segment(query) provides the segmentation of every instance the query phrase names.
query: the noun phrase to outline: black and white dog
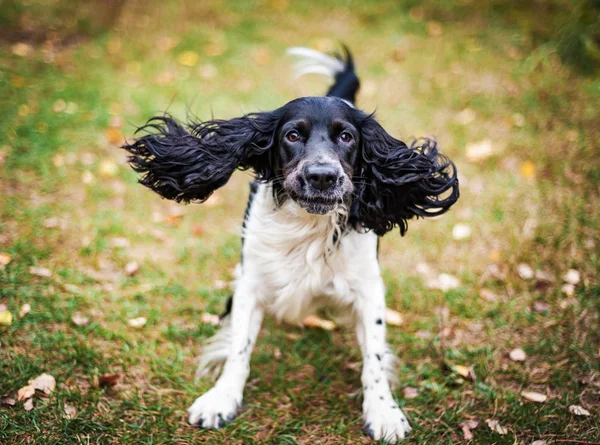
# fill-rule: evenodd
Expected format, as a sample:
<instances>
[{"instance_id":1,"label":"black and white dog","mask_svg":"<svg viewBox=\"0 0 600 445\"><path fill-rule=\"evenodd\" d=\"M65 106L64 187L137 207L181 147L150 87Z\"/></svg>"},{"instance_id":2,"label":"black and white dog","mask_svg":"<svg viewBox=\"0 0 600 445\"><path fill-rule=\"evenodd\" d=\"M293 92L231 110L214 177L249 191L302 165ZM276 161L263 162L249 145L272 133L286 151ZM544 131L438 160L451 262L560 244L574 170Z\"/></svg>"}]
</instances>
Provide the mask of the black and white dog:
<instances>
[{"instance_id":1,"label":"black and white dog","mask_svg":"<svg viewBox=\"0 0 600 445\"><path fill-rule=\"evenodd\" d=\"M362 372L364 430L374 439L386 439L392 444L410 432L409 423L395 401L390 388L394 378L394 357L385 342L385 290L378 262L378 238L397 226L402 234L406 233L408 219L440 215L456 202L459 195L457 173L453 163L439 153L435 140L423 139L409 145L389 135L370 114L356 109L354 104L359 85L350 53L345 48L344 55L329 56L306 48L293 48L290 52L302 59L297 68L300 74L311 72L331 75L336 81L324 97L300 97L273 111L253 113L238 118L181 124L167 115L153 118L140 130L145 134L123 147L130 153L130 164L142 175L140 182L165 198L181 202L203 202L218 188L226 184L236 169L252 169L255 173L243 227L242 259L230 310L218 332L205 346L199 369L201 376L214 369L223 370L213 388L197 399L188 410L190 424L205 428L220 428L233 419L241 406L252 351L265 313L285 322L299 324L307 316L324 307L331 309L336 320L349 324L355 329L364 360Z\"/></svg>"}]
</instances>

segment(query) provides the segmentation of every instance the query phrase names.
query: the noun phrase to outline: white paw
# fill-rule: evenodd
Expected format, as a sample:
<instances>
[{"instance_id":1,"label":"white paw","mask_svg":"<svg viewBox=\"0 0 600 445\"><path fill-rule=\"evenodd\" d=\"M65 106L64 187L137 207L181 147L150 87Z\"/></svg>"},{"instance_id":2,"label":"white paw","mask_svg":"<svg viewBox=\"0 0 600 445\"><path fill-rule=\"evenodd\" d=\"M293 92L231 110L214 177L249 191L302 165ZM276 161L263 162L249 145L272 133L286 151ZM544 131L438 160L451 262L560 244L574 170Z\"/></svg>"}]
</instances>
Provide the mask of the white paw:
<instances>
[{"instance_id":1,"label":"white paw","mask_svg":"<svg viewBox=\"0 0 600 445\"><path fill-rule=\"evenodd\" d=\"M370 398L370 400L365 400L363 404L364 420L364 429L365 433L375 440L384 440L391 444L396 444L399 439L403 439L412 430L404 414L397 405L395 401L389 398L383 400Z\"/></svg>"},{"instance_id":2,"label":"white paw","mask_svg":"<svg viewBox=\"0 0 600 445\"><path fill-rule=\"evenodd\" d=\"M241 405L242 399L242 394L234 394L219 388L213 387L203 395L197 398L193 404L188 409L188 422L193 425L201 428L212 429L216 429L221 428L234 419Z\"/></svg>"}]
</instances>

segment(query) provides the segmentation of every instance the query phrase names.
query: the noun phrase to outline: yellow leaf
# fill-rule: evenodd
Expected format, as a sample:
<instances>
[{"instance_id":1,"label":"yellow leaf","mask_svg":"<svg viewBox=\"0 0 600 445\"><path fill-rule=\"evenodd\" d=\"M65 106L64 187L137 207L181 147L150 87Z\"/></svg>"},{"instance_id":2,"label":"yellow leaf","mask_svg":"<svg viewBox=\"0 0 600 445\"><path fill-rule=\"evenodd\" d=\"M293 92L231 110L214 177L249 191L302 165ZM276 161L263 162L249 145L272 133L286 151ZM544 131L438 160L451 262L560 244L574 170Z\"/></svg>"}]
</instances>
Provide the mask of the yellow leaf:
<instances>
[{"instance_id":1,"label":"yellow leaf","mask_svg":"<svg viewBox=\"0 0 600 445\"><path fill-rule=\"evenodd\" d=\"M104 177L113 177L117 174L118 170L118 165L111 159L105 159L101 161L99 171L100 171L100 175Z\"/></svg>"},{"instance_id":2,"label":"yellow leaf","mask_svg":"<svg viewBox=\"0 0 600 445\"><path fill-rule=\"evenodd\" d=\"M547 396L544 394L536 392L530 391L522 391L521 394L525 399L529 400L534 402L541 403L547 400Z\"/></svg>"},{"instance_id":3,"label":"yellow leaf","mask_svg":"<svg viewBox=\"0 0 600 445\"><path fill-rule=\"evenodd\" d=\"M460 375L465 378L469 378L470 372L469 368L465 366L461 365L454 365L454 370Z\"/></svg>"},{"instance_id":4,"label":"yellow leaf","mask_svg":"<svg viewBox=\"0 0 600 445\"><path fill-rule=\"evenodd\" d=\"M11 255L6 252L0 252L0 269L2 269L12 261L12 259Z\"/></svg>"},{"instance_id":5,"label":"yellow leaf","mask_svg":"<svg viewBox=\"0 0 600 445\"><path fill-rule=\"evenodd\" d=\"M316 315L309 315L302 322L304 326L308 327L319 328L325 330L332 330L336 328L335 323L329 320L323 319Z\"/></svg>"},{"instance_id":6,"label":"yellow leaf","mask_svg":"<svg viewBox=\"0 0 600 445\"><path fill-rule=\"evenodd\" d=\"M199 54L193 51L185 51L181 53L180 53L177 60L182 65L188 67L192 67L197 65L199 61Z\"/></svg>"},{"instance_id":7,"label":"yellow leaf","mask_svg":"<svg viewBox=\"0 0 600 445\"><path fill-rule=\"evenodd\" d=\"M403 318L402 314L394 310L387 308L386 309L385 316L385 320L388 325L397 326L398 326L402 325L404 321Z\"/></svg>"},{"instance_id":8,"label":"yellow leaf","mask_svg":"<svg viewBox=\"0 0 600 445\"><path fill-rule=\"evenodd\" d=\"M532 161L528 160L521 165L520 169L521 175L527 179L531 179L535 178L536 172L536 167L535 165Z\"/></svg>"},{"instance_id":9,"label":"yellow leaf","mask_svg":"<svg viewBox=\"0 0 600 445\"><path fill-rule=\"evenodd\" d=\"M12 313L8 311L4 310L6 311L0 311L0 325L7 325L7 326L11 325L13 320Z\"/></svg>"},{"instance_id":10,"label":"yellow leaf","mask_svg":"<svg viewBox=\"0 0 600 445\"><path fill-rule=\"evenodd\" d=\"M18 401L26 400L27 399L31 397L35 394L35 389L32 385L28 385L23 387L18 390L17 397Z\"/></svg>"}]
</instances>

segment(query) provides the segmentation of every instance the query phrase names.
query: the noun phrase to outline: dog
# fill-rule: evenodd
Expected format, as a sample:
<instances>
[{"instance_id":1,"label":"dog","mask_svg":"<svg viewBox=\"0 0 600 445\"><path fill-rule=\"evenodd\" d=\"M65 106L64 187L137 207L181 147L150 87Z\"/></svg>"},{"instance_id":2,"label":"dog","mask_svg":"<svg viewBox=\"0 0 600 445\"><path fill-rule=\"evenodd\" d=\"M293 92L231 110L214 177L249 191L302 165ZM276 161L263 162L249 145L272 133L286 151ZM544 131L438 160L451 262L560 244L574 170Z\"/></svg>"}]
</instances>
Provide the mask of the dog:
<instances>
[{"instance_id":1,"label":"dog","mask_svg":"<svg viewBox=\"0 0 600 445\"><path fill-rule=\"evenodd\" d=\"M139 182L167 199L185 203L206 201L215 190L225 185L236 170L252 170L255 174L242 227L242 257L238 269L235 290L218 332L206 344L200 359L199 375L221 372L213 387L188 408L188 422L201 428L218 429L233 420L241 407L251 354L265 313L286 323L300 324L305 317L324 307L330 309L335 320L354 327L363 358L362 381L364 430L371 438L395 443L411 430L408 420L398 406L390 390L395 378L394 355L386 343L384 286L378 261L378 238L397 227L403 236L411 218L438 216L448 210L459 198L457 171L453 162L439 152L435 139L421 139L408 144L389 135L371 114L360 110L354 106L359 83L351 53L345 46L343 52L329 55L305 48L292 48L289 53L300 58L297 74L319 73L331 76L335 80L325 96L298 98L272 111L258 112L227 120L212 120L182 124L169 115L154 117L139 129L135 139L125 144L131 167L142 176Z\"/></svg>"}]
</instances>

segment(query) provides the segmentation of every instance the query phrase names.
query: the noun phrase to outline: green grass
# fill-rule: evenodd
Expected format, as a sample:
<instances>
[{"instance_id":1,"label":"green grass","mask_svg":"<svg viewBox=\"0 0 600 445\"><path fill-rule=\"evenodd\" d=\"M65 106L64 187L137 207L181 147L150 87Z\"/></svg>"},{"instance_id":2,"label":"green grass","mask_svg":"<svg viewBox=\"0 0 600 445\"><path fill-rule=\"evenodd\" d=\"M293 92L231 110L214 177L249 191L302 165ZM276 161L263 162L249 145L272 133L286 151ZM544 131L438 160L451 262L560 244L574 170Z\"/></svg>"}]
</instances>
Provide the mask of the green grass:
<instances>
[{"instance_id":1,"label":"green grass","mask_svg":"<svg viewBox=\"0 0 600 445\"><path fill-rule=\"evenodd\" d=\"M290 61L283 54L288 45L306 45L328 50L341 40L353 49L363 84L358 106L373 111L392 134L405 138L435 133L445 152L456 161L461 177L461 200L450 213L430 221L413 221L406 237L388 234L380 250L389 306L405 314L404 326L388 328L388 338L401 359L400 385L395 394L415 428L407 443L465 444L460 423L470 419L480 421L471 443L528 444L540 438L550 443L600 443L600 350L600 256L599 80L592 75L597 69L598 11L591 2L500 2L376 1L288 2L125 2L115 16L99 13L101 3L61 1L50 6L40 1L6 1L0 11L0 159L0 249L13 259L0 273L0 302L15 316L11 326L0 326L0 395L11 394L45 371L58 380L51 397L36 397L34 410L0 405L0 443L261 444L327 444L370 443L360 430L360 356L352 333L341 328L331 333L265 323L254 353L243 414L223 431L202 432L185 424L185 408L212 383L193 379L199 346L216 328L201 322L203 312L219 313L229 292L216 284L230 280L240 251L239 231L250 175L241 172L207 205L183 207L163 201L138 184L117 146L151 115L167 110L176 116L232 117L244 112L275 108L296 97L323 93L327 87L319 77L290 81ZM446 292L427 288L427 278L417 271L419 263L460 278L460 288ZM466 155L466 144L489 139L497 153L482 162L471 162ZM553 277L549 285L519 277L517 267L522 262ZM563 274L574 267L583 277L572 298L561 292ZM451 230L456 223L468 223L473 233L469 240L452 240ZM523 399L522 389L546 393L549 400L539 404ZM467 381L453 371L454 364L472 367L477 379ZM521 346L529 356L523 364L508 360L509 351ZM120 380L112 389L99 385L100 376L119 373ZM509 432L502 436L487 428L485 419L497 419ZM185 50L198 53L199 62L184 67L180 57ZM593 416L576 417L567 410L572 404L585 406ZM31 265L52 270L50 279L29 274ZM132 259L140 264L140 272L129 278L123 270ZM76 326L71 320L76 312L91 318L88 326ZM17 41L31 44L31 54L14 55ZM146 317L148 323L138 330L127 325L133 317ZM492 302L478 296L482 288L491 289L498 297ZM403 387L419 388L417 398L404 399ZM466 125L457 118L466 107L474 118ZM73 419L63 416L65 403L78 409ZM535 301L550 305L546 313L533 310ZM19 319L21 305L31 304L31 312ZM47 227L49 218L59 218L59 227ZM494 263L504 276L489 272Z\"/></svg>"}]
</instances>

